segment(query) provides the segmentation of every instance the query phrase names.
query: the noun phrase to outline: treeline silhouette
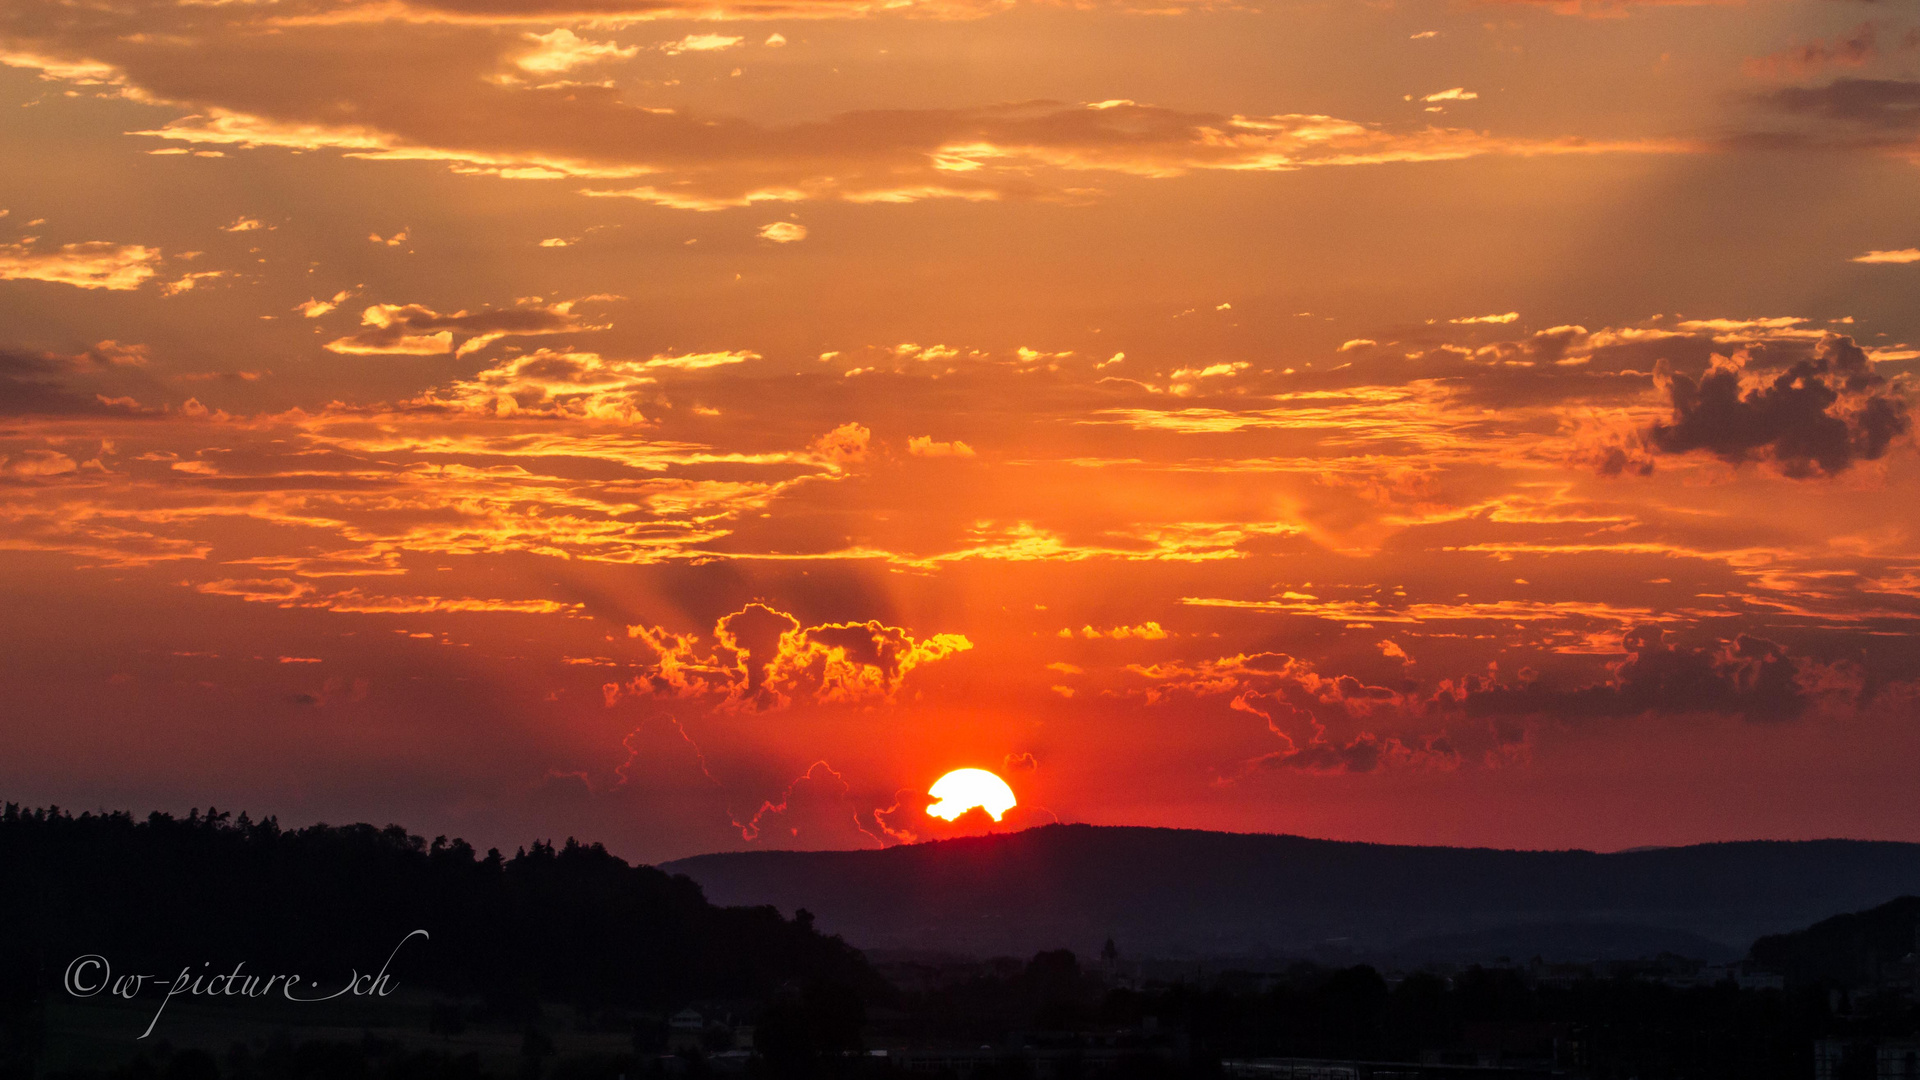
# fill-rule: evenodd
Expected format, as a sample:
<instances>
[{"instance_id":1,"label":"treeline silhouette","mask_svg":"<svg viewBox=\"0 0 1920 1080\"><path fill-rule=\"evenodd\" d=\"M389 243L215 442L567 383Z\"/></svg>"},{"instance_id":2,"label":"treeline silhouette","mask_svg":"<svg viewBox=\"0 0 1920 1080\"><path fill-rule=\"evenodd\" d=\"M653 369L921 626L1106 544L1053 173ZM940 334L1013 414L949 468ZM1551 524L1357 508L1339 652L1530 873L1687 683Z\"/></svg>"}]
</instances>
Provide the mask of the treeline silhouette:
<instances>
[{"instance_id":1,"label":"treeline silhouette","mask_svg":"<svg viewBox=\"0 0 1920 1080\"><path fill-rule=\"evenodd\" d=\"M185 965L220 973L243 961L252 974L295 973L338 988L351 970L375 971L409 932L424 928L431 938L407 943L389 970L395 982L490 1000L507 1010L540 1000L667 1010L699 997L758 997L797 979L872 989L882 985L856 949L814 930L809 916L787 921L772 907L719 908L707 902L695 882L650 867L629 865L599 845L538 843L509 857L442 837L429 842L397 826L319 825L293 830L211 809L182 817L28 809L9 803L0 814L0 962L14 986L57 986L63 967L81 953L105 956L116 972L174 975Z\"/></svg>"}]
</instances>

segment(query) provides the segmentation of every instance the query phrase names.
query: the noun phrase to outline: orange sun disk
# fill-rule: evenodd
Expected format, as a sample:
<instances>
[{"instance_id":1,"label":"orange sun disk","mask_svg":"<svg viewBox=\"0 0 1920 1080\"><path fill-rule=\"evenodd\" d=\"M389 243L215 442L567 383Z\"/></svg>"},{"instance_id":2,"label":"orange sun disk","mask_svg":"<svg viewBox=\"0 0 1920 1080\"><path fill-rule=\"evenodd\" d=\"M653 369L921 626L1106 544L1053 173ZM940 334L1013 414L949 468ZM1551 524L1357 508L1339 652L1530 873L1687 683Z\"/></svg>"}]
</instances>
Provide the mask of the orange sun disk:
<instances>
[{"instance_id":1,"label":"orange sun disk","mask_svg":"<svg viewBox=\"0 0 1920 1080\"><path fill-rule=\"evenodd\" d=\"M972 808L979 807L996 821L1000 821L1005 813L1018 804L1014 794L1004 780L989 771L973 768L964 768L949 772L932 785L928 793L939 801L927 806L927 814L952 822Z\"/></svg>"}]
</instances>

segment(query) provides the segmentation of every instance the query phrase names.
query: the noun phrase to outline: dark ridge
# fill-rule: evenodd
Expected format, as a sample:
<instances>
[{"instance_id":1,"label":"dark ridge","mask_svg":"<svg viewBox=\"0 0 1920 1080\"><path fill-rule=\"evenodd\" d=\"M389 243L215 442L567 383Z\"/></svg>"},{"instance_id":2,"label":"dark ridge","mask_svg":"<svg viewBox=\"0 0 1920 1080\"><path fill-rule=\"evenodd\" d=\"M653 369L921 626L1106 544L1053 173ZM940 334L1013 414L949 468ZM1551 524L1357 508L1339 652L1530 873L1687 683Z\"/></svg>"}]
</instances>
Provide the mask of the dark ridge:
<instances>
[{"instance_id":1,"label":"dark ridge","mask_svg":"<svg viewBox=\"0 0 1920 1080\"><path fill-rule=\"evenodd\" d=\"M1111 934L1133 955L1192 956L1297 955L1318 950L1380 956L1417 939L1528 927L1608 925L1696 935L1740 954L1753 939L1920 890L1920 844L1845 840L1732 842L1610 853L1401 846L1176 829L1052 825L1026 831L865 851L721 853L663 864L698 881L718 902L809 909L828 930L862 947L942 949L977 955L1022 955L1063 945L1089 953Z\"/></svg>"},{"instance_id":2,"label":"dark ridge","mask_svg":"<svg viewBox=\"0 0 1920 1080\"><path fill-rule=\"evenodd\" d=\"M1830 917L1802 930L1763 937L1753 943L1750 958L1759 966L1785 977L1790 983L1835 985L1846 987L1877 985L1901 970L1912 972L1915 956L1920 953L1920 896L1906 895L1869 910Z\"/></svg>"}]
</instances>

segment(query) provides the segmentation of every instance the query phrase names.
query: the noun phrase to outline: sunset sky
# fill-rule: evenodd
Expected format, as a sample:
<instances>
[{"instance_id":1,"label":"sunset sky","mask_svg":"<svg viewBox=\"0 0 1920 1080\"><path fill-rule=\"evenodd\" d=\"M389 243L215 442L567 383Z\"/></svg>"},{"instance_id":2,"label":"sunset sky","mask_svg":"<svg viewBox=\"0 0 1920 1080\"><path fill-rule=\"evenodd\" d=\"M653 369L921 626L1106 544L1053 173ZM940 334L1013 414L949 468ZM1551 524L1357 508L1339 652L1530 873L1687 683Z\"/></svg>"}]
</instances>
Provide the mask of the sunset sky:
<instances>
[{"instance_id":1,"label":"sunset sky","mask_svg":"<svg viewBox=\"0 0 1920 1080\"><path fill-rule=\"evenodd\" d=\"M292 824L369 820L505 846L577 834L644 861L740 847L869 847L980 829L927 816L932 780L961 766L994 770L1020 798L1000 829L1058 821L1180 826L1403 842L1601 849L1746 837L1920 838L1920 470L1907 419L1920 340L1920 18L1911 1L1087 0L8 0L0 26L0 799L77 808L244 809Z\"/></svg>"}]
</instances>

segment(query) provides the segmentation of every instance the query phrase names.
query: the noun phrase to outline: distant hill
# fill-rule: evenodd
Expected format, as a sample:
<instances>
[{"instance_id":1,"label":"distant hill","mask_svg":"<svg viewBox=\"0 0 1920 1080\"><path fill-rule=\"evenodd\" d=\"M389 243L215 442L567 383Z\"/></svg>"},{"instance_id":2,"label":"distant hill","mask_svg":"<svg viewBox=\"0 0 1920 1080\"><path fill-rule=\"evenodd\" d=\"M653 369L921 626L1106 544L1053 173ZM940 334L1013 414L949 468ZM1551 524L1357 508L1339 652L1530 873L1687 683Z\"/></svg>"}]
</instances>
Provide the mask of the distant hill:
<instances>
[{"instance_id":1,"label":"distant hill","mask_svg":"<svg viewBox=\"0 0 1920 1080\"><path fill-rule=\"evenodd\" d=\"M664 864L700 883L714 902L808 909L824 930L863 948L946 950L976 955L1021 954L1064 945L1090 955L1109 934L1130 957L1209 957L1302 955L1417 958L1423 946L1436 959L1461 959L1478 949L1535 948L1558 960L1645 955L1692 944L1736 957L1756 938L1920 891L1920 844L1840 840L1735 842L1612 853L1399 846L1173 829L1052 825L1021 832L864 851L720 853Z\"/></svg>"},{"instance_id":2,"label":"distant hill","mask_svg":"<svg viewBox=\"0 0 1920 1080\"><path fill-rule=\"evenodd\" d=\"M1799 931L1762 937L1753 944L1750 957L1762 968L1785 976L1790 982L1836 984L1849 987L1870 985L1888 978L1913 972L1916 953L1920 953L1920 896L1907 895L1866 911L1834 916Z\"/></svg>"}]
</instances>

